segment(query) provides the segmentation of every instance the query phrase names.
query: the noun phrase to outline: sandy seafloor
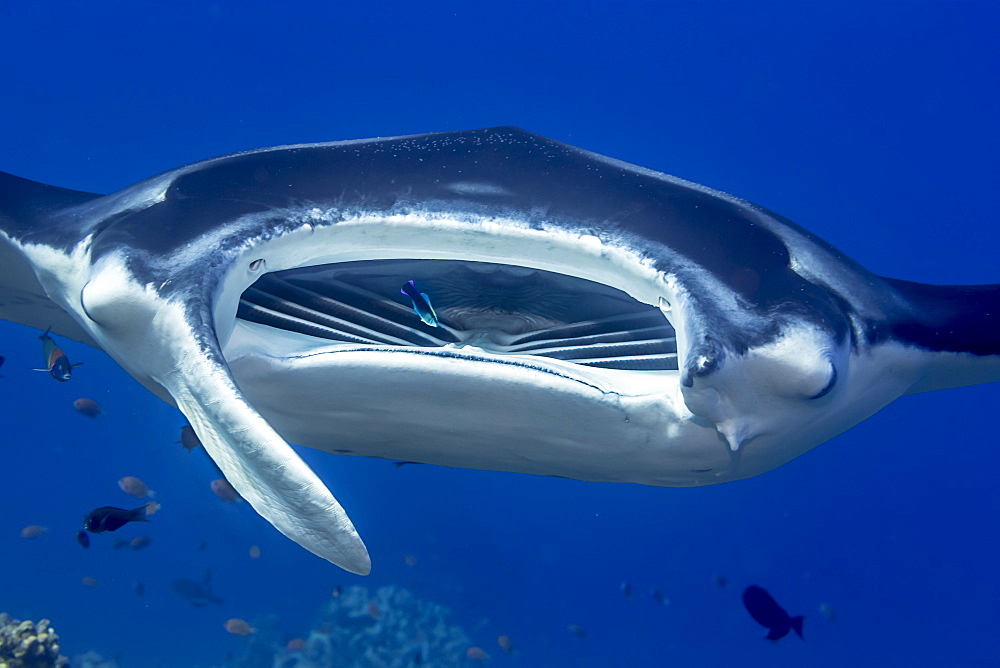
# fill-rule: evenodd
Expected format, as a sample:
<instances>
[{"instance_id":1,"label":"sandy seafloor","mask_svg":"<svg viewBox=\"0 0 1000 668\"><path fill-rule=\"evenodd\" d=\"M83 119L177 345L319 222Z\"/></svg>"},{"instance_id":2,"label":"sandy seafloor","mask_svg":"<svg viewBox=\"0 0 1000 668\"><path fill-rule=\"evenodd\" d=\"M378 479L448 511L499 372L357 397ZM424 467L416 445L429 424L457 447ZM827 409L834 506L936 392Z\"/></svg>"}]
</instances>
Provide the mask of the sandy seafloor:
<instances>
[{"instance_id":1,"label":"sandy seafloor","mask_svg":"<svg viewBox=\"0 0 1000 668\"><path fill-rule=\"evenodd\" d=\"M69 656L93 649L125 666L220 666L243 653L249 640L225 633L224 620L276 615L289 637L306 634L334 585L401 586L445 606L496 666L1000 666L1000 544L997 540L1000 384L902 398L859 426L774 472L747 481L697 489L667 489L417 466L302 452L347 508L374 557L371 577L351 576L287 541L244 504L226 505L208 490L214 474L202 451L187 453L176 443L183 417L140 387L102 352L62 339L71 360L86 362L65 385L30 369L40 365L39 331L1 322L0 609L21 618L52 618ZM60 186L105 193L197 159L263 146L509 124L743 196L801 223L875 272L899 278L950 284L1000 282L998 243L1000 10L992 2L760 3L299 3L23 3L0 3L0 169ZM164 506L146 531L154 541L146 551L113 551L104 535L86 552L72 539L84 513L97 506L130 504L115 483L123 474L145 479ZM806 614L805 635L770 644L740 605L739 592L751 582L767 587L792 614ZM223 605L194 609L169 590L170 579L199 577L209 567ZM94 421L74 413L71 402L80 396L99 400L107 413ZM509 635L518 651L506 656L495 643L497 634ZM18 535L30 523L50 527L34 541ZM651 600L654 586L669 596L669 606ZM824 602L838 613L831 623L818 611ZM637 592L629 601L618 590L624 580ZM584 639L567 632L571 623L588 630ZM141 599L131 589L137 579L147 588ZM261 559L247 557L250 545L261 546Z\"/></svg>"}]
</instances>

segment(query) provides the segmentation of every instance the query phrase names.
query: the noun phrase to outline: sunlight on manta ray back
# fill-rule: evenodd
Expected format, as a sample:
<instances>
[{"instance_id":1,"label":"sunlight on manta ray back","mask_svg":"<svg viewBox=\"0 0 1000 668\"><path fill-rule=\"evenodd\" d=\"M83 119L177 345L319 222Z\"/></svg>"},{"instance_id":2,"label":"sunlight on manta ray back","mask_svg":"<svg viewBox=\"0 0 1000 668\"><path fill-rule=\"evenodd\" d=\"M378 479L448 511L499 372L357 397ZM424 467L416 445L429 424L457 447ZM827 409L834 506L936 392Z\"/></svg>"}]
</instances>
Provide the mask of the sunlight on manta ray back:
<instances>
[{"instance_id":1,"label":"sunlight on manta ray back","mask_svg":"<svg viewBox=\"0 0 1000 668\"><path fill-rule=\"evenodd\" d=\"M262 149L190 164L106 196L54 188L9 175L0 176L1 317L101 347L150 391L179 407L231 485L268 521L299 544L349 571L369 573L370 556L344 509L288 443L340 453L443 465L665 486L704 485L755 476L781 465L867 418L902 394L1000 380L1000 286L928 286L875 276L785 218L724 193L512 128L491 129Z\"/></svg>"}]
</instances>

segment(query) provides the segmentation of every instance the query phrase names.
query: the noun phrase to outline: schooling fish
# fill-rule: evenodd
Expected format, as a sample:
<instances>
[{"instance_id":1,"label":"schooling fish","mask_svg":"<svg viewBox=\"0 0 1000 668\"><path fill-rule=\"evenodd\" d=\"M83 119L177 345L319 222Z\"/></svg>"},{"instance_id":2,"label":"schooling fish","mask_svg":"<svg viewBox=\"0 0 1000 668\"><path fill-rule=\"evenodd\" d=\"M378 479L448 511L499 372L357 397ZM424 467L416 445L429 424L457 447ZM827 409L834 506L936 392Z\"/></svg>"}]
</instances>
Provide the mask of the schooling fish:
<instances>
[{"instance_id":1,"label":"schooling fish","mask_svg":"<svg viewBox=\"0 0 1000 668\"><path fill-rule=\"evenodd\" d=\"M793 628L799 637L803 637L802 630L804 616L790 617L786 611L780 607L768 592L759 586L751 585L744 592L742 596L744 604L753 619L769 630L766 638L775 642L789 633Z\"/></svg>"},{"instance_id":2,"label":"schooling fish","mask_svg":"<svg viewBox=\"0 0 1000 668\"><path fill-rule=\"evenodd\" d=\"M84 521L84 528L93 533L101 533L107 531L115 531L130 522L148 522L146 515L147 507L144 505L137 508L130 510L113 507L103 507L95 509L86 515Z\"/></svg>"},{"instance_id":3,"label":"schooling fish","mask_svg":"<svg viewBox=\"0 0 1000 668\"><path fill-rule=\"evenodd\" d=\"M401 293L407 296L411 299L414 310L423 322L432 327L439 327L439 320L431 304L428 296L424 293L418 291L412 279L402 286Z\"/></svg>"},{"instance_id":4,"label":"schooling fish","mask_svg":"<svg viewBox=\"0 0 1000 668\"><path fill-rule=\"evenodd\" d=\"M45 360L46 368L42 369L34 369L38 371L48 371L53 378L61 382L69 381L71 374L71 370L76 367L80 366L84 363L71 364L63 351L58 347L53 339L49 335L50 328L45 333L39 337L43 344L43 356Z\"/></svg>"},{"instance_id":5,"label":"schooling fish","mask_svg":"<svg viewBox=\"0 0 1000 668\"><path fill-rule=\"evenodd\" d=\"M181 435L179 443L189 452L201 445L201 441L190 425L184 425L181 429Z\"/></svg>"},{"instance_id":6,"label":"schooling fish","mask_svg":"<svg viewBox=\"0 0 1000 668\"><path fill-rule=\"evenodd\" d=\"M195 607L204 607L210 603L220 605L224 603L224 600L214 595L211 590L211 571L207 570L205 575L201 583L186 579L179 579L171 581L170 586L174 593L186 600Z\"/></svg>"}]
</instances>

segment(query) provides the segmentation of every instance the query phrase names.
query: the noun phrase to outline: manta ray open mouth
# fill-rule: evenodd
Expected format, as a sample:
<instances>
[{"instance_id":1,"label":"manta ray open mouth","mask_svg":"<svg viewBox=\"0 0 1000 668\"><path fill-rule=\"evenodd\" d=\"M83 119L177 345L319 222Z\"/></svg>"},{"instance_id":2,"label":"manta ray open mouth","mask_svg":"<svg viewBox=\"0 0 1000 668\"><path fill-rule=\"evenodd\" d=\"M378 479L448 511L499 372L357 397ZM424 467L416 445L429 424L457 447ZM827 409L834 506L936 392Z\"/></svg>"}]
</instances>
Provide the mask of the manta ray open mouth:
<instances>
[{"instance_id":1,"label":"manta ray open mouth","mask_svg":"<svg viewBox=\"0 0 1000 668\"><path fill-rule=\"evenodd\" d=\"M492 354L545 357L596 368L643 371L677 371L676 333L659 308L640 303L619 289L583 279L541 270L492 263L437 260L350 261L266 274L243 293L237 315L238 319L343 344L354 350L359 346L399 346L425 349L474 347ZM423 323L399 287L411 280L430 297L440 319L440 327Z\"/></svg>"}]
</instances>

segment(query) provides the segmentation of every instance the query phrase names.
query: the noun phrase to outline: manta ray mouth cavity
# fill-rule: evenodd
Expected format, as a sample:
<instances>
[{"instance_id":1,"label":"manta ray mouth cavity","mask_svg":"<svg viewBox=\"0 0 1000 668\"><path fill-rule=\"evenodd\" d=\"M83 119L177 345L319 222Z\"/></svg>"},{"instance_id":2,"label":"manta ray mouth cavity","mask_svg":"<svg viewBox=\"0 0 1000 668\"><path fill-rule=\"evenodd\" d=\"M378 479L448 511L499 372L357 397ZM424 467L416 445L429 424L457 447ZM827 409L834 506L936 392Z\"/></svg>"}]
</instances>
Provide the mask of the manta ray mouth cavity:
<instances>
[{"instance_id":1,"label":"manta ray mouth cavity","mask_svg":"<svg viewBox=\"0 0 1000 668\"><path fill-rule=\"evenodd\" d=\"M676 334L665 314L671 309L666 301L652 307L613 287L573 276L515 265L454 260L400 259L354 261L284 270L264 275L242 293L237 313L237 319L351 346L403 347L444 350L472 346L494 355L543 357L593 368L638 371L677 371ZM410 283L430 301L439 320L435 327L422 320L400 287Z\"/></svg>"}]
</instances>

